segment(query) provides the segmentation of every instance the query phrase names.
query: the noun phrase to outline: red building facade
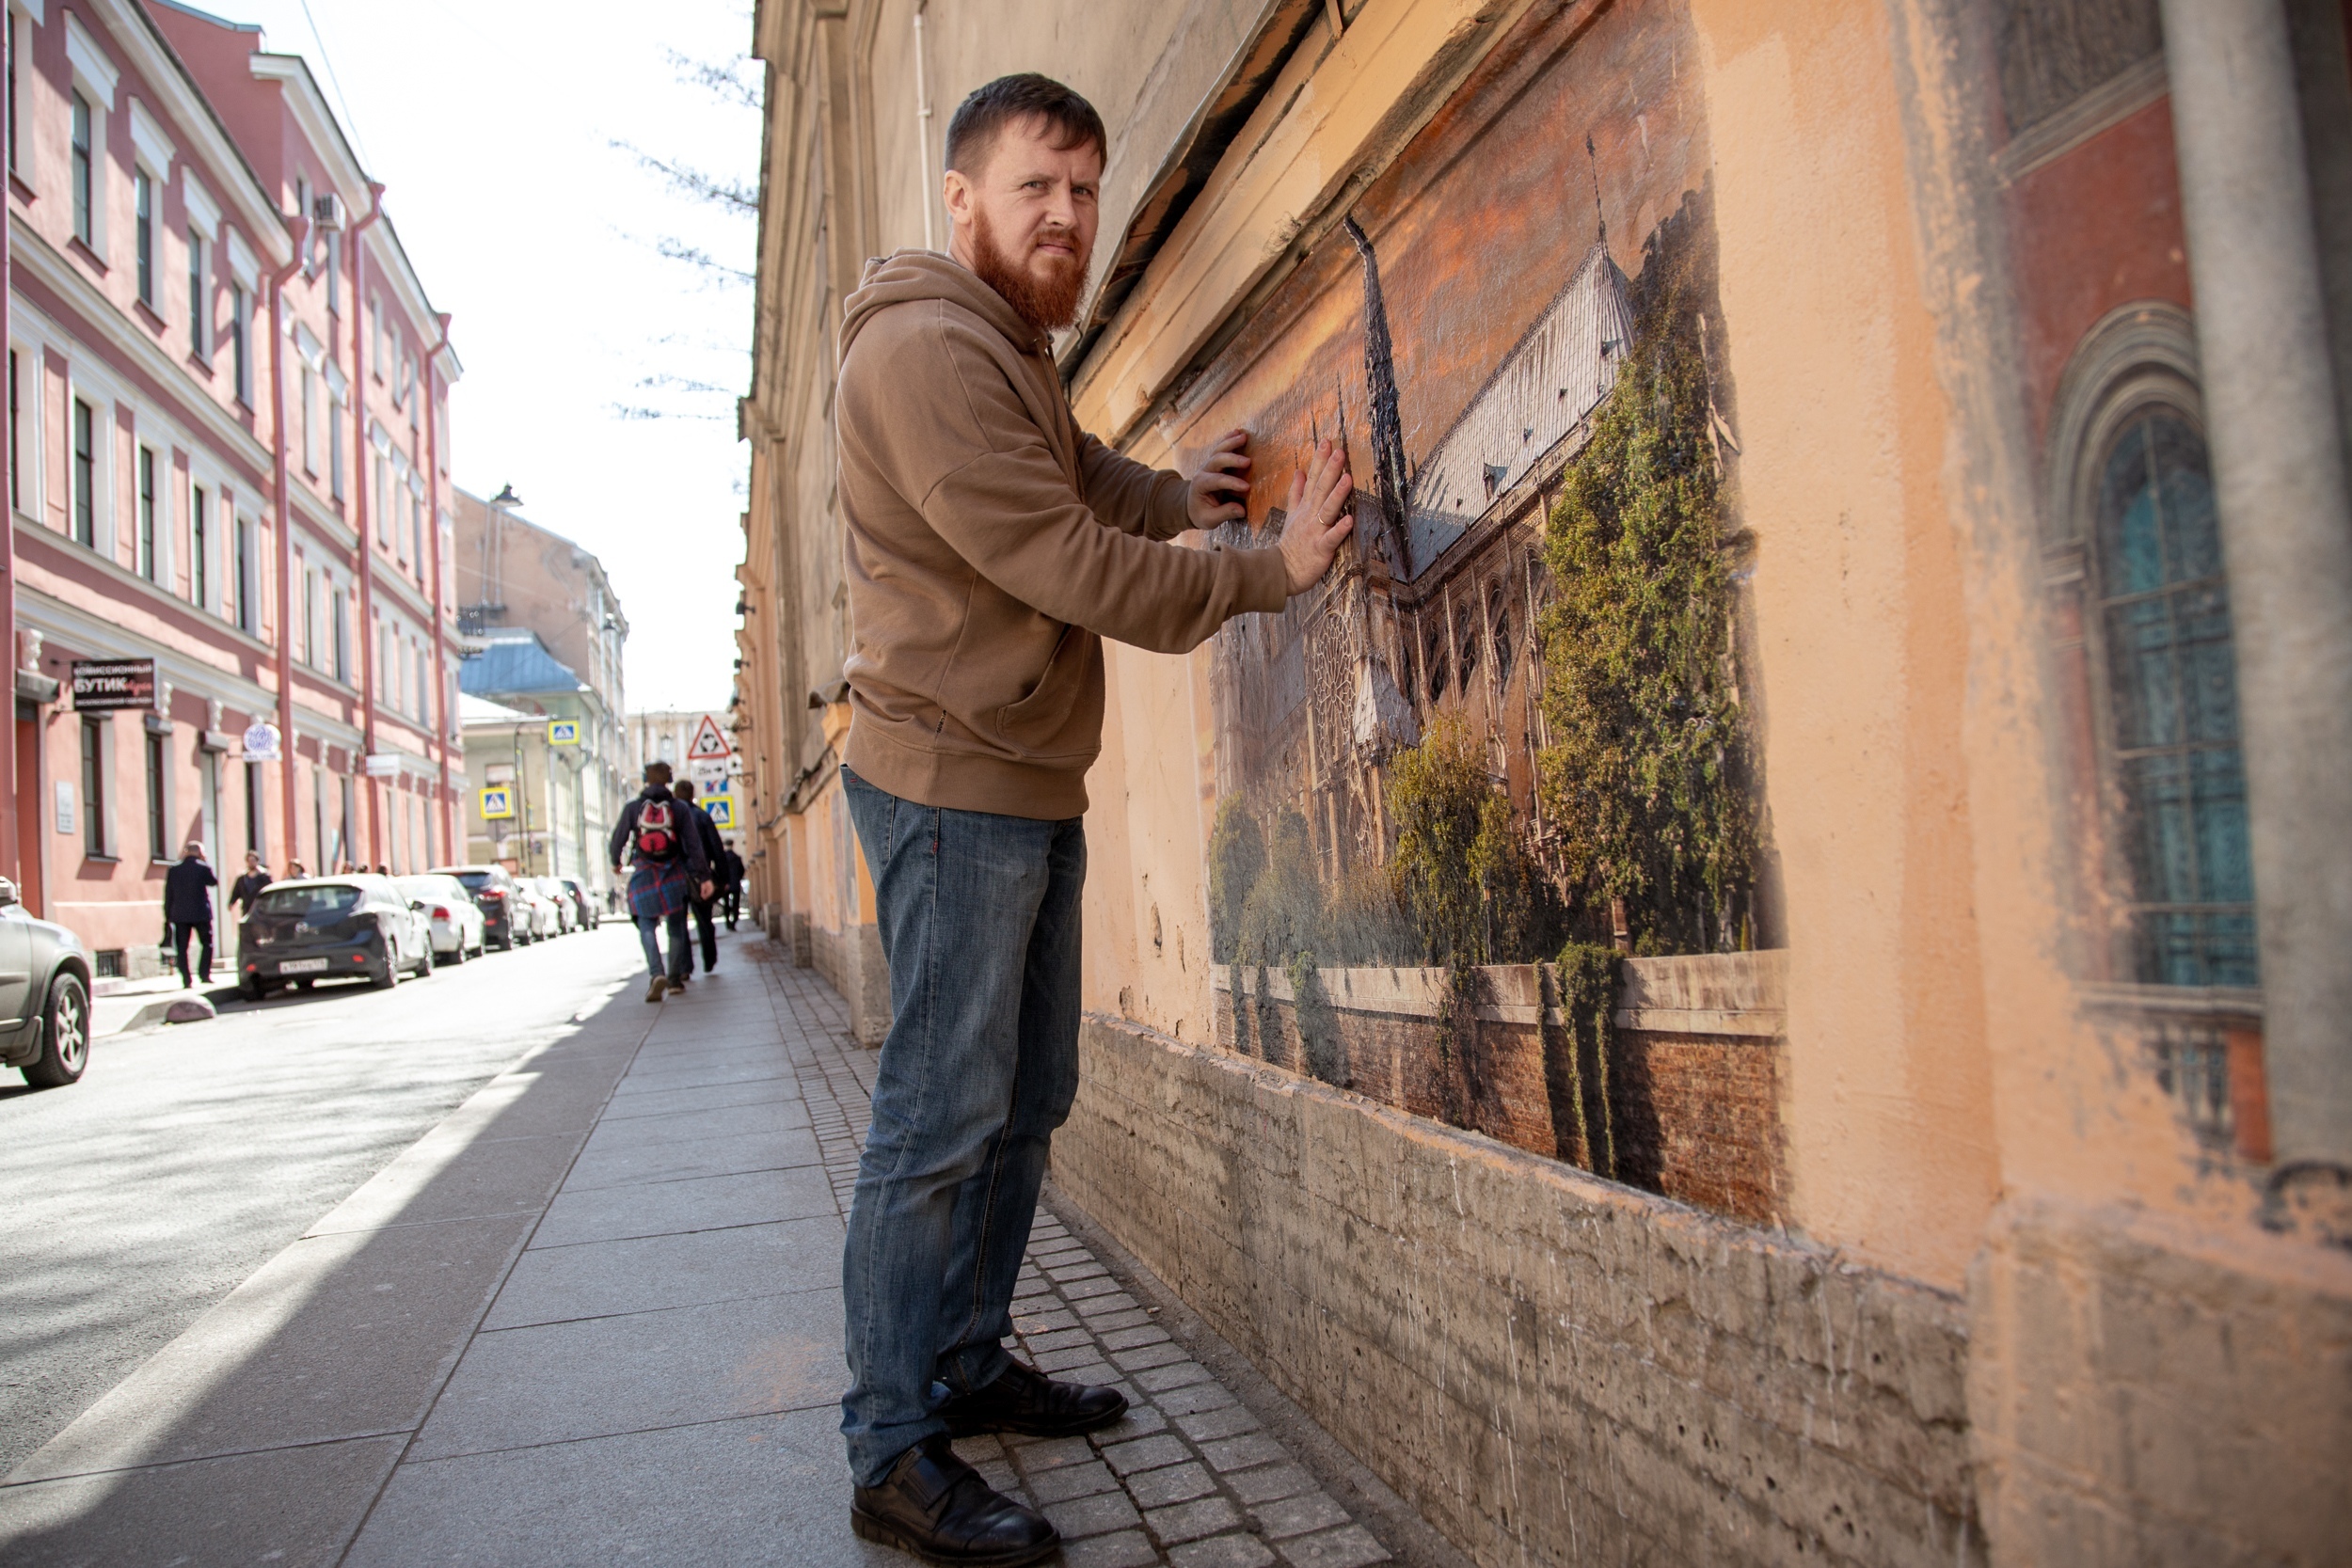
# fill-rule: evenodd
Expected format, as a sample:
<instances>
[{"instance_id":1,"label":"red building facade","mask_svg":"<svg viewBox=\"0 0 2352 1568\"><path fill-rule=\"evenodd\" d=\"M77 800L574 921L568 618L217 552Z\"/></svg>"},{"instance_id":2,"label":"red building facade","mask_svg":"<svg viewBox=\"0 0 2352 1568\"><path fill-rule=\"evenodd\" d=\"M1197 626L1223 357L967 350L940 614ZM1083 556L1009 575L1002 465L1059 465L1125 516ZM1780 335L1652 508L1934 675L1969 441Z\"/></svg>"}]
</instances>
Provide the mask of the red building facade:
<instances>
[{"instance_id":1,"label":"red building facade","mask_svg":"<svg viewBox=\"0 0 2352 1568\"><path fill-rule=\"evenodd\" d=\"M455 627L447 580L448 392L461 367L379 201L302 59L267 51L260 31L165 3L21 1L8 8L9 402L10 612L18 702L9 739L13 819L0 834L0 864L34 911L74 927L113 972L145 974L155 962L163 871L193 839L224 869L256 850L275 873L364 863L410 871L449 858L463 768L454 716ZM91 689L94 664L152 661L151 701L109 711Z\"/></svg>"}]
</instances>

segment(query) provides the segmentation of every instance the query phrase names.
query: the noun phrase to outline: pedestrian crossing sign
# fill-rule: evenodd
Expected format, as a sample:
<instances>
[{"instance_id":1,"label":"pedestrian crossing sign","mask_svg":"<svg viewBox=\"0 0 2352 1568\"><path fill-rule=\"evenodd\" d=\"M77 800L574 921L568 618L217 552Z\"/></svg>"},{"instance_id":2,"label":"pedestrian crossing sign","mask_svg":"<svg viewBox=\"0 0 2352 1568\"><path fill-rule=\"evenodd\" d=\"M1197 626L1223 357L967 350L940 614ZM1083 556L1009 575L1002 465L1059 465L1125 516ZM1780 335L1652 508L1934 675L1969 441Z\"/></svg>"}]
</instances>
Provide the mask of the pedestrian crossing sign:
<instances>
[{"instance_id":1,"label":"pedestrian crossing sign","mask_svg":"<svg viewBox=\"0 0 2352 1568\"><path fill-rule=\"evenodd\" d=\"M579 722L575 721L550 720L548 724L548 745L572 746L580 744Z\"/></svg>"},{"instance_id":2,"label":"pedestrian crossing sign","mask_svg":"<svg viewBox=\"0 0 2352 1568\"><path fill-rule=\"evenodd\" d=\"M496 785L481 788L480 797L481 816L485 819L513 818L514 811L511 785Z\"/></svg>"},{"instance_id":3,"label":"pedestrian crossing sign","mask_svg":"<svg viewBox=\"0 0 2352 1568\"><path fill-rule=\"evenodd\" d=\"M713 792L705 798L704 805L714 825L723 830L732 829L734 825L734 801L731 794L724 792Z\"/></svg>"}]
</instances>

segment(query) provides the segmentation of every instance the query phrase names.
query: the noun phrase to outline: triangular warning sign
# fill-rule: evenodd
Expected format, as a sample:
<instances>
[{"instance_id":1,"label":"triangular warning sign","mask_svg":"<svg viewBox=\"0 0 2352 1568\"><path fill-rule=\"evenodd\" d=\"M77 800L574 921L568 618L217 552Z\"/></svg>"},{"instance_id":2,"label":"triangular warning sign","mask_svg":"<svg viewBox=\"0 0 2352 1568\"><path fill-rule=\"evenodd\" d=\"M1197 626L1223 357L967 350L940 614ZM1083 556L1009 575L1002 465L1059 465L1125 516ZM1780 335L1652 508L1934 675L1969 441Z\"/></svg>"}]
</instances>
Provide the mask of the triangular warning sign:
<instances>
[{"instance_id":1,"label":"triangular warning sign","mask_svg":"<svg viewBox=\"0 0 2352 1568\"><path fill-rule=\"evenodd\" d=\"M689 760L693 761L723 759L731 754L731 749L712 716L707 714L702 716L693 734L687 754Z\"/></svg>"}]
</instances>

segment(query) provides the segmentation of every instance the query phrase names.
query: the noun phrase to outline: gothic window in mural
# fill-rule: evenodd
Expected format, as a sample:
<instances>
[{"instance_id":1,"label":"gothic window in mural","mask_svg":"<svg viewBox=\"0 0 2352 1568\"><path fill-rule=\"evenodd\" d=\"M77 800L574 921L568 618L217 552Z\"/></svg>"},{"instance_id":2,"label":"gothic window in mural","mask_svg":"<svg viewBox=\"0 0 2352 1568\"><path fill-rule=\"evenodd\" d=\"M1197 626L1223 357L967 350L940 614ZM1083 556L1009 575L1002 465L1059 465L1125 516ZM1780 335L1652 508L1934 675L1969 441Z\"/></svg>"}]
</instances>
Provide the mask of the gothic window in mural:
<instances>
[{"instance_id":1,"label":"gothic window in mural","mask_svg":"<svg viewBox=\"0 0 2352 1568\"><path fill-rule=\"evenodd\" d=\"M2094 558L2108 680L2114 768L2122 802L2128 870L2131 974L2145 984L2252 988L2257 971L2244 772L2239 750L2231 617L2215 507L2202 440L2181 416L2157 404L2136 415L2116 437L2101 476Z\"/></svg>"},{"instance_id":2,"label":"gothic window in mural","mask_svg":"<svg viewBox=\"0 0 2352 1568\"><path fill-rule=\"evenodd\" d=\"M1727 500L1739 447L1717 301L1707 141L1679 0L1629 0L1533 19L1496 51L1192 386L1177 417L1186 448L1237 424L1252 431L1263 492L1279 490L1283 457L1327 435L1345 438L1359 488L1355 542L1320 591L1226 627L1206 650L1214 825L1207 850L1222 1044L1590 1168L1763 1220L1777 1186L1774 1028L1742 1022L1738 999L1773 990L1775 955L1758 954L1757 799L1733 636L1740 544ZM1720 1034L1661 1043L1613 1027L1634 990L1696 986L1717 994ZM1230 537L1269 542L1283 519L1278 510L1229 527Z\"/></svg>"}]
</instances>

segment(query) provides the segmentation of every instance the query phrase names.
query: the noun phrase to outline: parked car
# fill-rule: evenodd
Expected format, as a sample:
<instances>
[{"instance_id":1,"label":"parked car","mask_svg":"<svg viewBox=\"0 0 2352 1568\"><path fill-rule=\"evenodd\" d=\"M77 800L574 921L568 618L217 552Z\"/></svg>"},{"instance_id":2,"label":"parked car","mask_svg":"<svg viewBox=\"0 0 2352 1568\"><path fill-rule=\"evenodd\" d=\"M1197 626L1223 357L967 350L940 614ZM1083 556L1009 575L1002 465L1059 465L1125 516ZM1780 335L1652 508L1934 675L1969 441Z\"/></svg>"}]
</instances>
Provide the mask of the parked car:
<instances>
[{"instance_id":1,"label":"parked car","mask_svg":"<svg viewBox=\"0 0 2352 1568\"><path fill-rule=\"evenodd\" d=\"M564 877L554 879L572 898L576 915L576 928L594 931L599 926L601 917L596 906L582 883L577 878Z\"/></svg>"},{"instance_id":2,"label":"parked car","mask_svg":"<svg viewBox=\"0 0 2352 1568\"><path fill-rule=\"evenodd\" d=\"M580 927L577 910L569 892L556 877L545 876L532 879L532 889L547 899L557 914L556 934L567 934Z\"/></svg>"},{"instance_id":3,"label":"parked car","mask_svg":"<svg viewBox=\"0 0 2352 1568\"><path fill-rule=\"evenodd\" d=\"M480 908L465 886L451 875L428 873L396 879L402 892L428 923L437 960L458 965L469 955L481 955L486 944L486 926Z\"/></svg>"},{"instance_id":4,"label":"parked car","mask_svg":"<svg viewBox=\"0 0 2352 1568\"><path fill-rule=\"evenodd\" d=\"M21 1069L26 1082L39 1088L72 1085L87 1068L90 1040L90 958L75 934L64 927L32 916L23 908L15 883L0 878L0 1066Z\"/></svg>"},{"instance_id":5,"label":"parked car","mask_svg":"<svg viewBox=\"0 0 2352 1568\"><path fill-rule=\"evenodd\" d=\"M391 878L366 873L278 881L262 893L239 928L239 990L247 1001L258 1001L282 987L305 988L321 979L366 978L378 989L391 989L405 972L428 977L435 967L430 927Z\"/></svg>"},{"instance_id":6,"label":"parked car","mask_svg":"<svg viewBox=\"0 0 2352 1568\"><path fill-rule=\"evenodd\" d=\"M533 939L535 922L526 908L521 908L516 881L501 864L490 863L431 868L425 875L446 875L453 878L472 895L485 919L486 945L506 950Z\"/></svg>"},{"instance_id":7,"label":"parked car","mask_svg":"<svg viewBox=\"0 0 2352 1568\"><path fill-rule=\"evenodd\" d=\"M553 938L560 933L557 911L552 904L533 884L531 879L519 878L515 880L518 930L528 930L527 940L533 942Z\"/></svg>"}]
</instances>

